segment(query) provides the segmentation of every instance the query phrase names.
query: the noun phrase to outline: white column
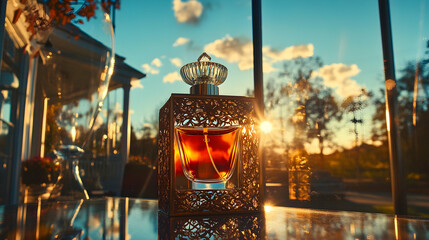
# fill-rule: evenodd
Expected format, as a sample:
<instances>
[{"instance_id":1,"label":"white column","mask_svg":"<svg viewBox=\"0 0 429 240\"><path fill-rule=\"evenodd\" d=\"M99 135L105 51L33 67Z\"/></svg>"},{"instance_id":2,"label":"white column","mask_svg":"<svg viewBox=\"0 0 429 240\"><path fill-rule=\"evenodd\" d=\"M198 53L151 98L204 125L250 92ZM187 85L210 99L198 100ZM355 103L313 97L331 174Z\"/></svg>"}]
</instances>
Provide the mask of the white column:
<instances>
[{"instance_id":1,"label":"white column","mask_svg":"<svg viewBox=\"0 0 429 240\"><path fill-rule=\"evenodd\" d=\"M121 150L122 158L124 165L128 162L129 153L130 151L130 147L131 129L129 112L130 102L130 89L131 87L132 86L128 85L123 87L124 94L123 95L123 113L122 134L122 141Z\"/></svg>"}]
</instances>

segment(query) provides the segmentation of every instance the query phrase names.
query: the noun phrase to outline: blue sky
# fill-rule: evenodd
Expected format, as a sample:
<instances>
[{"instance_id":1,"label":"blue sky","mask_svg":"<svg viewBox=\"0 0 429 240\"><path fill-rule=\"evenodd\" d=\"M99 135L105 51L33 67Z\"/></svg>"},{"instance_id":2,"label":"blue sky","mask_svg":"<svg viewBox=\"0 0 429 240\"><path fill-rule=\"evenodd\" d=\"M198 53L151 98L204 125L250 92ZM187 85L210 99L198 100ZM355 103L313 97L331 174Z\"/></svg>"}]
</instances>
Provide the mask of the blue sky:
<instances>
[{"instance_id":1,"label":"blue sky","mask_svg":"<svg viewBox=\"0 0 429 240\"><path fill-rule=\"evenodd\" d=\"M189 86L183 82L162 82L167 74L175 72L178 74L181 66L187 63L196 61L199 56L203 51L206 44L222 38L228 34L245 38L251 41L251 10L249 1L221 1L209 4L208 2L203 3L203 11L197 23L179 23L174 14L172 1L123 1L121 6L121 10L117 12L117 33L116 37L117 45L117 52L127 58L126 62L149 75L140 82L145 87L132 90L131 107L134 111L132 122L138 124L155 113L169 97L171 93L189 93ZM213 56L212 60L226 65L230 71L227 81L221 87L221 94L233 94L244 95L246 89L253 86L253 71L239 71L236 64L230 64L223 59ZM174 47L173 45L178 38L189 39L188 43ZM171 63L171 59L180 59L181 64L177 67ZM142 67L145 63L152 68L152 72ZM162 66L157 66L153 59L158 59Z\"/></svg>"},{"instance_id":2,"label":"blue sky","mask_svg":"<svg viewBox=\"0 0 429 240\"><path fill-rule=\"evenodd\" d=\"M251 24L251 0L220 0L216 1L200 0L183 1L179 0L162 1L150 0L145 1L130 0L121 2L121 7L116 16L116 47L117 53L127 58L125 62L148 75L141 82L141 86L134 88L131 92L132 126L140 127L155 114L172 93L188 93L189 85L177 80L180 67L187 63L195 61L203 51L207 51L214 61L225 65L229 70L228 78L220 88L221 95L245 95L247 89L253 89L253 78L251 46L252 33ZM373 0L351 1L340 0L326 1L296 1L264 0L262 6L264 61L264 79L277 78L283 62L295 57L320 56L325 64L317 73L323 80L326 87L331 87L336 93L336 97L340 100L362 88L374 90L384 87L383 63L378 12L378 2ZM391 11L393 28L396 66L398 71L408 61L420 58L425 48L424 42L428 39L428 22L429 4L425 0L407 1L391 0ZM369 138L370 124L363 127L363 138ZM362 115L369 124L371 112ZM347 126L341 135L351 135Z\"/></svg>"}]
</instances>

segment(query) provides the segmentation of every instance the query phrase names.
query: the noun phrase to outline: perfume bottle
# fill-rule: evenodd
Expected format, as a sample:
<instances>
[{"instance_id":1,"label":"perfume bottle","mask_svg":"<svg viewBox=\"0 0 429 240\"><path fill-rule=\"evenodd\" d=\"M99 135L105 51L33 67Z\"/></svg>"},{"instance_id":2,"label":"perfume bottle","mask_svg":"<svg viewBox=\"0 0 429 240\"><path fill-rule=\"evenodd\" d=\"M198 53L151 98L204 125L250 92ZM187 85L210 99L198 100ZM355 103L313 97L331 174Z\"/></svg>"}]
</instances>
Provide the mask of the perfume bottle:
<instances>
[{"instance_id":1,"label":"perfume bottle","mask_svg":"<svg viewBox=\"0 0 429 240\"><path fill-rule=\"evenodd\" d=\"M257 120L255 99L250 97L219 95L219 85L225 81L228 73L227 68L219 63L211 62L211 58L204 52L196 62L189 63L182 67L180 71L183 81L191 85L190 94L172 94L170 98L160 110L159 120L158 161L158 195L160 211L172 216L235 213L249 213L262 211L263 201L263 187L261 173L261 165L258 154L258 134L254 126Z\"/></svg>"},{"instance_id":2,"label":"perfume bottle","mask_svg":"<svg viewBox=\"0 0 429 240\"><path fill-rule=\"evenodd\" d=\"M221 189L226 188L226 183L231 177L235 169L236 162L240 154L241 129L241 125L228 125L221 127L211 127L204 124L201 126L185 126L179 125L175 127L175 138L180 156L183 171L186 178L192 182L192 189ZM222 84L226 80L228 69L221 64L210 62L211 58L205 52L199 57L197 62L190 63L182 67L180 72L182 77L185 82L191 85L191 94L196 95L219 95L218 85Z\"/></svg>"}]
</instances>

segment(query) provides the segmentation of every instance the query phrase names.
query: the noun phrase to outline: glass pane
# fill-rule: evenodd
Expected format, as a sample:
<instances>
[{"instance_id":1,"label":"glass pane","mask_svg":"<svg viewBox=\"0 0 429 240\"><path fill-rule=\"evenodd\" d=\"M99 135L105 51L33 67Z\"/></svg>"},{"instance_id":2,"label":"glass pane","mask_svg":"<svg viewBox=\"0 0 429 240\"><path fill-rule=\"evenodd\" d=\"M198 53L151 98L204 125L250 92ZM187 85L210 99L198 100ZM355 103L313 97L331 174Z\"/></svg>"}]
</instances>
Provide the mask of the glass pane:
<instances>
[{"instance_id":1,"label":"glass pane","mask_svg":"<svg viewBox=\"0 0 429 240\"><path fill-rule=\"evenodd\" d=\"M9 178L10 177L9 172L11 167L12 155L12 151L13 133L14 125L11 121L11 116L12 98L15 90L1 90L0 93L0 182L2 183L0 187L0 203L5 203L7 197ZM13 74L9 72L2 71L2 81L6 74Z\"/></svg>"},{"instance_id":2,"label":"glass pane","mask_svg":"<svg viewBox=\"0 0 429 240\"><path fill-rule=\"evenodd\" d=\"M429 23L429 17L427 13L429 8L427 1L422 0L409 2L397 1L391 1L391 11L393 42L395 58L396 75L397 85L399 92L399 125L401 146L407 187L408 210L409 214L413 215L428 216L429 212L429 174L429 164L427 157L429 153L428 143L429 125L428 125L429 113L429 30L427 26Z\"/></svg>"},{"instance_id":3,"label":"glass pane","mask_svg":"<svg viewBox=\"0 0 429 240\"><path fill-rule=\"evenodd\" d=\"M378 8L377 1L361 1L357 2L341 1L322 2L318 1L263 1L262 8L265 97L267 117L273 124L273 131L265 137L265 154L267 162L267 173L268 203L278 205L330 209L382 212L392 212L389 170L389 159L386 142L386 132L384 118L384 76Z\"/></svg>"},{"instance_id":4,"label":"glass pane","mask_svg":"<svg viewBox=\"0 0 429 240\"><path fill-rule=\"evenodd\" d=\"M119 190L122 173L121 157L117 154L113 156L116 146L116 141L112 142L108 131L111 127L108 121L112 120L114 104L110 104L109 100L103 101L109 91L109 84L113 71L114 37L111 19L103 10L102 6L95 6L94 17L83 29L73 25L57 26L49 33L49 37L41 47L41 59L39 63L36 83L41 93L36 98L36 104L44 101L46 112L45 120L46 126L44 148L41 152L42 161L52 161L62 166L58 179L41 182L41 185L55 185L49 197L58 200L65 200L85 198L89 196L102 195L105 190L117 194ZM104 184L104 177L116 183L107 188ZM34 181L23 181L31 189ZM106 167L112 158L116 164L111 164L111 168ZM101 175L108 172L108 176ZM29 166L29 172L33 172ZM37 121L37 117L33 118Z\"/></svg>"},{"instance_id":5,"label":"glass pane","mask_svg":"<svg viewBox=\"0 0 429 240\"><path fill-rule=\"evenodd\" d=\"M4 42L4 54L1 68L0 91L0 184L0 204L6 203L10 190L9 188L12 163L13 139L14 129L15 123L12 116L14 111L16 110L16 101L15 101L17 89L19 85L19 81L17 76L13 69L18 69L15 67L11 66L17 58L14 54L17 52L11 39L6 35Z\"/></svg>"}]
</instances>

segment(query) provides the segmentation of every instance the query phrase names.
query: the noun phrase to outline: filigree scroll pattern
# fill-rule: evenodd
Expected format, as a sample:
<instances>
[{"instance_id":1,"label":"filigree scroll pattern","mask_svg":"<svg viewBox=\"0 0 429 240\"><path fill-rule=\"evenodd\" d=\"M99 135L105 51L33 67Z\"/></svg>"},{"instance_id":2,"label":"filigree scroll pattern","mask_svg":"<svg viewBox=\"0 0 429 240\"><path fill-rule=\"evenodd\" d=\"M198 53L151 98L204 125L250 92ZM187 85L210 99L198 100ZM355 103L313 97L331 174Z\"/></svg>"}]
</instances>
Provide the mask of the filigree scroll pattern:
<instances>
[{"instance_id":1,"label":"filigree scroll pattern","mask_svg":"<svg viewBox=\"0 0 429 240\"><path fill-rule=\"evenodd\" d=\"M200 216L169 217L163 214L158 214L158 239L235 239L255 239L253 240L263 239L265 235L265 220L263 214L249 214L222 215Z\"/></svg>"},{"instance_id":2,"label":"filigree scroll pattern","mask_svg":"<svg viewBox=\"0 0 429 240\"><path fill-rule=\"evenodd\" d=\"M260 216L246 216L234 215L230 216L199 218L180 218L172 223L173 229L171 239L256 239L262 239L264 227L263 218Z\"/></svg>"},{"instance_id":3,"label":"filigree scroll pattern","mask_svg":"<svg viewBox=\"0 0 429 240\"><path fill-rule=\"evenodd\" d=\"M174 195L174 210L179 214L198 214L210 212L212 213L237 212L248 212L261 210L262 205L260 173L260 165L257 152L258 142L257 134L255 128L255 113L253 101L242 98L237 98L231 97L227 98L211 97L178 97L173 99L173 120L175 125L188 126L197 126L220 127L238 124L244 126L242 138L242 177L238 188L223 190L175 190Z\"/></svg>"},{"instance_id":4,"label":"filigree scroll pattern","mask_svg":"<svg viewBox=\"0 0 429 240\"><path fill-rule=\"evenodd\" d=\"M170 167L168 162L170 157L170 149L169 145L171 140L169 131L170 125L170 116L171 114L169 101L164 106L164 107L160 109L159 118L159 133L158 146L159 144L158 153L158 200L159 208L166 212L170 211L169 210L169 198L170 184L169 169Z\"/></svg>"}]
</instances>

